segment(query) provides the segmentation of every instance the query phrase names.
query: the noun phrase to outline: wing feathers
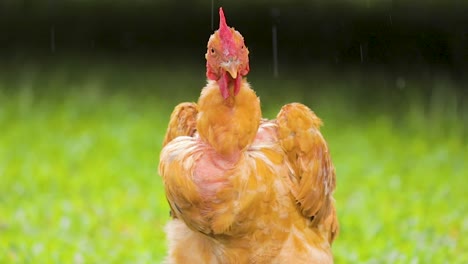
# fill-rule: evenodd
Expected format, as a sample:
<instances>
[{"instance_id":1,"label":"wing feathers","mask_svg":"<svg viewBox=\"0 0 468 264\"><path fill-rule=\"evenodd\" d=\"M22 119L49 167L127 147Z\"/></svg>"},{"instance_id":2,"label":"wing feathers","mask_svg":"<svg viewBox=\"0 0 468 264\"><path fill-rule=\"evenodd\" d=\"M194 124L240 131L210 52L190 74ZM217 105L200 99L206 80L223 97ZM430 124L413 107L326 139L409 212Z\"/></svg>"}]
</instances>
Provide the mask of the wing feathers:
<instances>
[{"instance_id":1,"label":"wing feathers","mask_svg":"<svg viewBox=\"0 0 468 264\"><path fill-rule=\"evenodd\" d=\"M322 223L332 215L335 215L334 203L331 195L335 188L335 172L328 149L326 142L320 133L319 129L322 124L321 120L306 106L298 103L284 105L277 117L278 132L278 136L280 143L288 158L293 173L290 183L291 192L295 198L303 215L312 219L312 224L317 225ZM330 229L334 224L336 230L329 230L333 233L337 233L337 221L330 219Z\"/></svg>"},{"instance_id":2,"label":"wing feathers","mask_svg":"<svg viewBox=\"0 0 468 264\"><path fill-rule=\"evenodd\" d=\"M171 115L166 134L163 143L163 147L178 137L185 136L192 137L196 131L197 105L194 103L185 102L176 106ZM163 162L160 162L160 175L165 175L163 170L173 170L177 168L165 168L168 167L174 166L173 160L179 156L179 152L184 149L182 145L178 148L174 148L174 151L170 153L167 157L163 158ZM171 209L170 214L171 217L176 218L178 214L174 211L174 207L180 215L181 212L181 208L192 206L190 205L179 201L179 203L171 202L171 194L176 193L181 189L177 190L166 190L166 195ZM188 183L180 182L180 178L174 178L175 181L179 180L174 186L181 186ZM185 186L188 187L193 188L193 186ZM190 160L185 162L190 163Z\"/></svg>"},{"instance_id":3,"label":"wing feathers","mask_svg":"<svg viewBox=\"0 0 468 264\"><path fill-rule=\"evenodd\" d=\"M175 138L179 136L193 136L196 130L196 121L198 112L198 108L197 104L193 103L185 102L177 105L171 115L168 127L163 143L163 147L167 145L171 141Z\"/></svg>"}]
</instances>

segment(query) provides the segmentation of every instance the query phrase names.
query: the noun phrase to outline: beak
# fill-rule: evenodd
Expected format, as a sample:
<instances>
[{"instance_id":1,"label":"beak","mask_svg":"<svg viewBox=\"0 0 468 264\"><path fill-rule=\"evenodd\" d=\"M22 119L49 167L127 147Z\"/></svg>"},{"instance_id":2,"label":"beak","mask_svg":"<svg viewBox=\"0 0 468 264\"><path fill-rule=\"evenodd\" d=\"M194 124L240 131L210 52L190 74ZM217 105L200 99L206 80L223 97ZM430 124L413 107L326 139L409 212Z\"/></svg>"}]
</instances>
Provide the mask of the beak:
<instances>
[{"instance_id":1,"label":"beak","mask_svg":"<svg viewBox=\"0 0 468 264\"><path fill-rule=\"evenodd\" d=\"M238 72L237 74L238 69L237 68L239 64L239 61L237 60L230 60L227 62L223 62L221 65L222 68L231 75L232 78L236 80Z\"/></svg>"}]
</instances>

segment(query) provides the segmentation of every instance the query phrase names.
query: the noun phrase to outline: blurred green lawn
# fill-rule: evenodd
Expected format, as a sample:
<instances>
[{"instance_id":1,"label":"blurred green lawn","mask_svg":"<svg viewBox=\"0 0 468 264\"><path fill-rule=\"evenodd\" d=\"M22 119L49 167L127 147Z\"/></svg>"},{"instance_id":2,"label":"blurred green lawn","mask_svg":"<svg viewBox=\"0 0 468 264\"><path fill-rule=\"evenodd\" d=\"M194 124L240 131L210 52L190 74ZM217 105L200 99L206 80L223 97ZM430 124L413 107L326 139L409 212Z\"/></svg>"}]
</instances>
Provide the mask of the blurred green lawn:
<instances>
[{"instance_id":1,"label":"blurred green lawn","mask_svg":"<svg viewBox=\"0 0 468 264\"><path fill-rule=\"evenodd\" d=\"M180 101L195 101L204 81L203 64L198 67L177 68L176 63L164 68L141 65L80 64L64 63L49 67L40 67L28 64L2 68L0 75L0 263L158 263L165 254L164 224L169 218L161 180L157 174L158 157L169 116L174 106ZM465 183L467 174L468 150L465 113L455 102L455 94L446 91L454 85L442 77L432 82L405 80L405 87L387 89L383 92L375 92L380 85L396 86L394 80L388 81L385 76L339 76L307 73L274 80L267 74L253 71L249 79L260 96L265 116L272 118L284 103L295 101L307 103L325 122L323 132L330 145L337 172L338 187L335 193L342 232L333 246L337 263L468 263L468 207ZM427 84L439 95L426 106L424 93L416 91ZM358 89L365 84L371 89Z\"/></svg>"}]
</instances>

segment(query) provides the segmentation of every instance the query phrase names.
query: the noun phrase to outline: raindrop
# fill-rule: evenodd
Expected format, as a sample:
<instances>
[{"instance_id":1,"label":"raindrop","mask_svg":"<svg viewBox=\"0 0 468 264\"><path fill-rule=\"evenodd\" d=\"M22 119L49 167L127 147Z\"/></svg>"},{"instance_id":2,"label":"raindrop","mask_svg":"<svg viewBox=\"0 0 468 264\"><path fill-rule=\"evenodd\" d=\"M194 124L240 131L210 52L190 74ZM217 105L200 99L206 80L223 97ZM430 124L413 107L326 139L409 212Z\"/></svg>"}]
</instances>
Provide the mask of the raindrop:
<instances>
[{"instance_id":1,"label":"raindrop","mask_svg":"<svg viewBox=\"0 0 468 264\"><path fill-rule=\"evenodd\" d=\"M214 0L211 0L211 29L213 32L214 28Z\"/></svg>"},{"instance_id":2,"label":"raindrop","mask_svg":"<svg viewBox=\"0 0 468 264\"><path fill-rule=\"evenodd\" d=\"M361 63L363 63L363 53L362 44L360 44L360 53Z\"/></svg>"},{"instance_id":3,"label":"raindrop","mask_svg":"<svg viewBox=\"0 0 468 264\"><path fill-rule=\"evenodd\" d=\"M273 73L275 78L278 77L279 73L278 68L278 52L277 33L277 24L276 22L280 14L280 12L278 8L272 8L271 10L271 14L273 19L272 30L272 41L273 61Z\"/></svg>"},{"instance_id":4,"label":"raindrop","mask_svg":"<svg viewBox=\"0 0 468 264\"><path fill-rule=\"evenodd\" d=\"M51 53L55 53L56 46L55 43L55 27L53 24L50 28L50 47Z\"/></svg>"}]
</instances>

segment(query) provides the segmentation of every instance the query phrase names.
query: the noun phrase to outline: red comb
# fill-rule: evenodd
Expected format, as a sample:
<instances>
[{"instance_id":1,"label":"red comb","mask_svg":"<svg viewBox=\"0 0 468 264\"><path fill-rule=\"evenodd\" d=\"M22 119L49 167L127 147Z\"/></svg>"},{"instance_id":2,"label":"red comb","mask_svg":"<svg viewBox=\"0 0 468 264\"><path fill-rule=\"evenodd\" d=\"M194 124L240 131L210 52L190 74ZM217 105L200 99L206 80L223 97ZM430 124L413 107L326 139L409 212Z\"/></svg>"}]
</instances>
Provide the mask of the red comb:
<instances>
[{"instance_id":1,"label":"red comb","mask_svg":"<svg viewBox=\"0 0 468 264\"><path fill-rule=\"evenodd\" d=\"M224 55L230 56L234 55L236 50L232 32L230 28L228 27L224 14L223 10L220 6L219 12L220 20L219 33L222 44L223 47L226 54Z\"/></svg>"}]
</instances>

